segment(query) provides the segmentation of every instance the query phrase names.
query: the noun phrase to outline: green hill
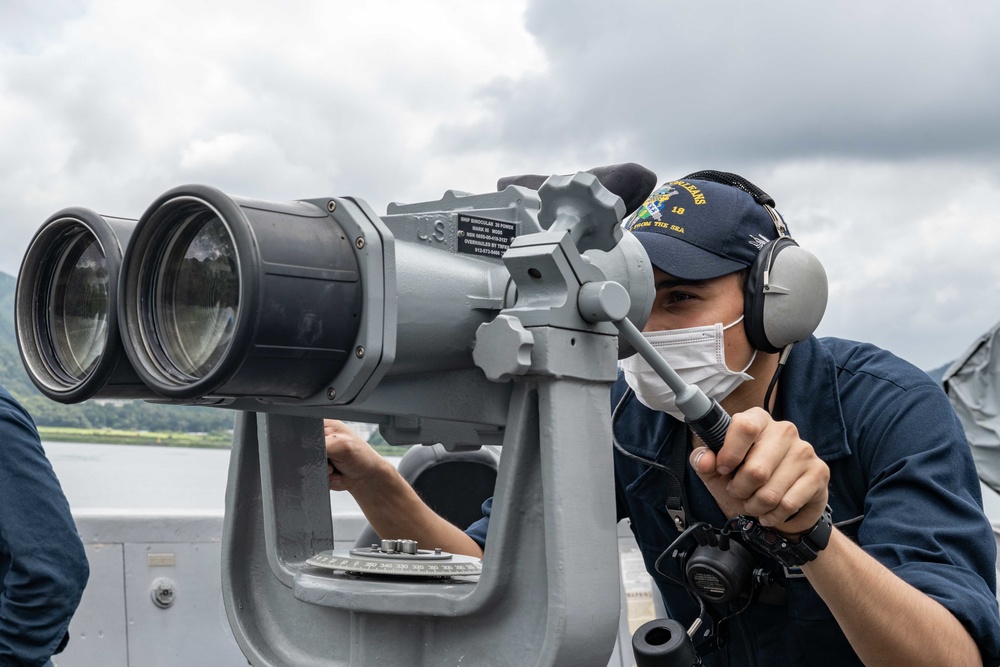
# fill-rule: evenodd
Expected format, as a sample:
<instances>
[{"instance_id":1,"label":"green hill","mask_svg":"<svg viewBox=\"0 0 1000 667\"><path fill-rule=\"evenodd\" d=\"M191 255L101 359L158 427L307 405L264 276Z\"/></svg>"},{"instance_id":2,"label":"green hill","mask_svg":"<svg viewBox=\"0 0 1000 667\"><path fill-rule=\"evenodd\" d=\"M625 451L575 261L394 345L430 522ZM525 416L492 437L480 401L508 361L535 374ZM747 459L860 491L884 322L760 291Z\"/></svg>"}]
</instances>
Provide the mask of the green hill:
<instances>
[{"instance_id":1,"label":"green hill","mask_svg":"<svg viewBox=\"0 0 1000 667\"><path fill-rule=\"evenodd\" d=\"M231 430L235 414L231 411L200 407L150 404L143 401L129 401L109 403L94 401L73 405L64 405L46 398L35 388L24 368L18 351L14 326L14 304L16 279L0 271L0 382L30 413L39 427L71 427L87 429L99 429L106 428L128 430L187 432L194 433L214 433Z\"/></svg>"}]
</instances>

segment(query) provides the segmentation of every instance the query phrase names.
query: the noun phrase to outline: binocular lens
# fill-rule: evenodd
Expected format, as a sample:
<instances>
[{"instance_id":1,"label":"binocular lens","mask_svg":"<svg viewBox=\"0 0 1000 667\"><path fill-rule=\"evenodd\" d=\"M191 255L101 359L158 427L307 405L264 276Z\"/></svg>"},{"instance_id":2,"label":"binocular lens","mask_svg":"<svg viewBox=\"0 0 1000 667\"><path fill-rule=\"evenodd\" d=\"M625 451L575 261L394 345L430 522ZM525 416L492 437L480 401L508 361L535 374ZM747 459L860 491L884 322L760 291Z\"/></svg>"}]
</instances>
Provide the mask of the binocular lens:
<instances>
[{"instance_id":1,"label":"binocular lens","mask_svg":"<svg viewBox=\"0 0 1000 667\"><path fill-rule=\"evenodd\" d=\"M275 203L231 197L209 186L193 185L176 187L152 202L136 225L122 260L118 312L123 348L137 374L151 390L168 399L195 400L251 396L284 400L305 398L323 389L355 351L360 318L361 284L353 239L331 218L329 209L306 202Z\"/></svg>"},{"instance_id":2,"label":"binocular lens","mask_svg":"<svg viewBox=\"0 0 1000 667\"><path fill-rule=\"evenodd\" d=\"M80 228L71 234L54 261L47 293L47 302L42 312L47 314L47 330L56 373L76 382L84 380L99 361L108 341L109 277L107 259L94 235Z\"/></svg>"},{"instance_id":3,"label":"binocular lens","mask_svg":"<svg viewBox=\"0 0 1000 667\"><path fill-rule=\"evenodd\" d=\"M152 273L152 316L162 352L173 369L191 378L202 378L212 371L228 349L233 337L239 305L240 279L238 260L234 241L225 224L213 210L198 204L188 204L178 211L181 222L175 226Z\"/></svg>"}]
</instances>

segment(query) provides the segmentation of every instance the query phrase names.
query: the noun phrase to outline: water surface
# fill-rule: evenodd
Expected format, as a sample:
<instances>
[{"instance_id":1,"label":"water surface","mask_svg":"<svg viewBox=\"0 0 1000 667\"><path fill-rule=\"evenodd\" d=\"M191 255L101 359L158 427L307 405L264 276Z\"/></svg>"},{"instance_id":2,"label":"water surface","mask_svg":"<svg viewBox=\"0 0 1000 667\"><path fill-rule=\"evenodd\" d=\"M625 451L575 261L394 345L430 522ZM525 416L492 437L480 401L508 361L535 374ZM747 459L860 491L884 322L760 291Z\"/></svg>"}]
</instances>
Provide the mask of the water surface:
<instances>
[{"instance_id":1,"label":"water surface","mask_svg":"<svg viewBox=\"0 0 1000 667\"><path fill-rule=\"evenodd\" d=\"M76 510L112 509L149 510L224 510L230 450L157 446L48 442L43 444L72 508ZM331 505L334 512L357 512L357 506L348 493L331 493ZM390 457L391 462L398 463L398 457Z\"/></svg>"}]
</instances>

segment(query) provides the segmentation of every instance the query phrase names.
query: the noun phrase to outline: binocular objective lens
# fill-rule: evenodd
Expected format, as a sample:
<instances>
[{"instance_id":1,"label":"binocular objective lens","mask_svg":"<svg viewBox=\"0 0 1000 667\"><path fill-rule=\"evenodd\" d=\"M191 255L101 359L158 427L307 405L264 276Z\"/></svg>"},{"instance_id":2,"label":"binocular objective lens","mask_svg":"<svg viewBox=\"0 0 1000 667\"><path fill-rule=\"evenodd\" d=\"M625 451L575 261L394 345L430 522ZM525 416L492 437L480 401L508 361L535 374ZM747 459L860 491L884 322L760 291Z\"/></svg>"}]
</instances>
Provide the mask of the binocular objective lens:
<instances>
[{"instance_id":1,"label":"binocular objective lens","mask_svg":"<svg viewBox=\"0 0 1000 667\"><path fill-rule=\"evenodd\" d=\"M156 273L153 295L154 319L164 354L176 369L189 377L200 378L211 372L228 349L234 332L239 304L240 284L238 260L234 242L228 228L214 212L201 207L192 213L177 227L169 240Z\"/></svg>"},{"instance_id":2,"label":"binocular objective lens","mask_svg":"<svg viewBox=\"0 0 1000 667\"><path fill-rule=\"evenodd\" d=\"M53 355L60 371L76 381L84 380L98 362L107 344L109 304L108 268L106 258L98 242L89 234L81 232L67 242L54 264L46 308L48 315L48 331Z\"/></svg>"}]
</instances>

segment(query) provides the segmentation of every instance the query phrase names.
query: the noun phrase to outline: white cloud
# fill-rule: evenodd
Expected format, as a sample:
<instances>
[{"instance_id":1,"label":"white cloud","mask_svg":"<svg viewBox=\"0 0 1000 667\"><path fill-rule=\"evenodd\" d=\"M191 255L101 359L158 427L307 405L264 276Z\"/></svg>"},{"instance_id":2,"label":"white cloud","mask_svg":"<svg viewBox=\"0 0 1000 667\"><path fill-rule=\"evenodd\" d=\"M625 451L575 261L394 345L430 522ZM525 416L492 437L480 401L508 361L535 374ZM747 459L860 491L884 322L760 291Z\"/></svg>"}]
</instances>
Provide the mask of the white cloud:
<instances>
[{"instance_id":1,"label":"white cloud","mask_svg":"<svg viewBox=\"0 0 1000 667\"><path fill-rule=\"evenodd\" d=\"M204 182L232 193L279 200L341 194L360 196L381 212L388 202L435 199L447 189L491 190L498 177L515 173L564 173L601 164L635 161L654 169L664 179L707 167L740 172L774 195L801 243L818 253L831 275L832 299L820 332L873 340L928 368L952 357L999 317L1000 137L994 130L999 102L1000 6L986 0L964 0L930 13L901 0L863 4L840 2L681 3L665 1L460 0L339 2L92 0L88 2L10 0L0 4L0 225L0 270L14 274L30 235L49 214L70 204L134 218L161 192L181 183Z\"/></svg>"},{"instance_id":2,"label":"white cloud","mask_svg":"<svg viewBox=\"0 0 1000 667\"><path fill-rule=\"evenodd\" d=\"M453 172L437 182L426 180L425 165L443 158L431 143L436 126L448 118L476 114L475 89L489 78L540 69L542 56L522 26L523 5L499 1L419 3L390 0L366 2L141 2L94 0L60 21L30 5L0 8L0 20L18 21L23 38L18 48L0 48L0 171L0 216L12 242L0 249L0 269L13 274L30 235L43 219L62 206L77 205L135 217L155 195L179 183L197 181L256 197L285 199L332 194L357 194L382 210L390 199L428 199L451 187L463 187ZM59 31L45 31L51 20Z\"/></svg>"}]
</instances>

